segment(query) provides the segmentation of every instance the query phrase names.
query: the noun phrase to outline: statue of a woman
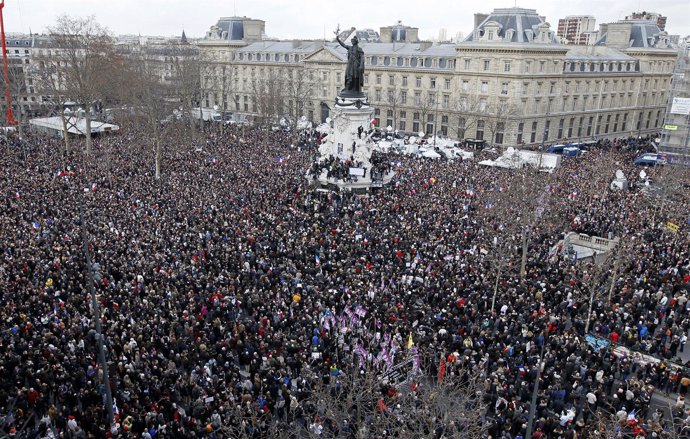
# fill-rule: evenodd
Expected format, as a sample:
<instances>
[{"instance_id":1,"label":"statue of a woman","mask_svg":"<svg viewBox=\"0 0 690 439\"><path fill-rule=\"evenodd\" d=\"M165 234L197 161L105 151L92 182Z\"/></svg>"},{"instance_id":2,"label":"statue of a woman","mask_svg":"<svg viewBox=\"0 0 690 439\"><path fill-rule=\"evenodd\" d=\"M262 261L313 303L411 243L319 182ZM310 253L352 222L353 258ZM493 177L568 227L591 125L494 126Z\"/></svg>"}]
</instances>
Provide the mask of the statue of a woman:
<instances>
[{"instance_id":1,"label":"statue of a woman","mask_svg":"<svg viewBox=\"0 0 690 439\"><path fill-rule=\"evenodd\" d=\"M355 35L352 39L352 44L351 46L344 43L340 40L338 35L339 29L336 32L336 41L348 51L348 60L345 75L345 87L342 91L344 92L349 91L360 95L364 80L364 53L358 44L358 39Z\"/></svg>"}]
</instances>

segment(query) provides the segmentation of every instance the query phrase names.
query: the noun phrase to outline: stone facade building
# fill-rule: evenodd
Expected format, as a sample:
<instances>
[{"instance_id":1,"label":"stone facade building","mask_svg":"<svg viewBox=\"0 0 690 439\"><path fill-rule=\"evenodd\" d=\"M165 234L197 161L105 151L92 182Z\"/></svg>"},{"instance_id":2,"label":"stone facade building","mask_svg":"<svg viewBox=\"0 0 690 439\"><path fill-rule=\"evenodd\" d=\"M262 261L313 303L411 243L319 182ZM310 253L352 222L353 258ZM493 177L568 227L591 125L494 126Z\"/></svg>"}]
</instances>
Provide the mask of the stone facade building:
<instances>
[{"instance_id":1,"label":"stone facade building","mask_svg":"<svg viewBox=\"0 0 690 439\"><path fill-rule=\"evenodd\" d=\"M380 126L411 132L437 133L458 139L474 138L501 145L534 145L608 137L635 136L658 132L662 123L677 53L671 46L667 34L650 21L630 20L603 25L599 40L592 46L568 46L559 44L554 31L533 9L510 8L495 10L483 18L463 42L444 44L425 42L389 42L361 43L366 59L365 88ZM304 116L319 123L327 118L336 93L342 88L346 51L336 43L319 41L269 41L244 37L217 39L218 32L199 43L201 57L225 66L224 81L227 88L222 92L217 86L205 87L204 104L208 107L223 106L262 122ZM214 73L206 75L205 84L217 84L219 72L217 66Z\"/></svg>"}]
</instances>

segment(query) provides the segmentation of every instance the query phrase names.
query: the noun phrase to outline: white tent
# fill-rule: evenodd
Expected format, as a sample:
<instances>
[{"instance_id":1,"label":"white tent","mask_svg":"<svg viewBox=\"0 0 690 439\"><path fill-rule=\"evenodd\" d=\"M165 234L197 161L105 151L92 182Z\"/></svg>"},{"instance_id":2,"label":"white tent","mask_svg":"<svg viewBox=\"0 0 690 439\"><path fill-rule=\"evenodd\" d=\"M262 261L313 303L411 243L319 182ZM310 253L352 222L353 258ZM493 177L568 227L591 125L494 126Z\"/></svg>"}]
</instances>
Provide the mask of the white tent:
<instances>
[{"instance_id":1,"label":"white tent","mask_svg":"<svg viewBox=\"0 0 690 439\"><path fill-rule=\"evenodd\" d=\"M436 159L441 157L442 156L435 151L433 150L423 150L425 151L420 151L420 155L423 157L427 158L431 158Z\"/></svg>"}]
</instances>

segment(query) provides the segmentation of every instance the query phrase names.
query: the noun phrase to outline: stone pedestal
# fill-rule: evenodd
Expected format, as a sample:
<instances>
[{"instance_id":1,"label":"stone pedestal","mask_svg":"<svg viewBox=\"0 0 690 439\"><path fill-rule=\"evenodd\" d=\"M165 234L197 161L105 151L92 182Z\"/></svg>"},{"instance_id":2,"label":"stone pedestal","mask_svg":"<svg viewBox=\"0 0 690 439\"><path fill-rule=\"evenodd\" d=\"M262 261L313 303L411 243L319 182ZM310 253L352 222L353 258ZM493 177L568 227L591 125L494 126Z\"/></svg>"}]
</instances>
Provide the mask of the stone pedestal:
<instances>
[{"instance_id":1,"label":"stone pedestal","mask_svg":"<svg viewBox=\"0 0 690 439\"><path fill-rule=\"evenodd\" d=\"M332 156L344 161L352 161L353 167L360 162L362 167L370 167L370 161L373 144L368 134L374 127L371 123L373 116L373 110L369 105L366 96L352 93L350 95L341 92L337 97L331 116L331 129L319 148L320 161L328 159Z\"/></svg>"},{"instance_id":2,"label":"stone pedestal","mask_svg":"<svg viewBox=\"0 0 690 439\"><path fill-rule=\"evenodd\" d=\"M318 171L311 170L307 178L319 187L334 190L343 190L359 192L366 192L372 187L380 187L390 182L394 174L393 172L382 174L375 169L371 162L371 158L374 142L370 139L375 127L372 123L373 110L369 105L367 97L362 93L343 91L336 98L336 102L331 114L330 129L319 147L319 157L316 161L315 167Z\"/></svg>"}]
</instances>

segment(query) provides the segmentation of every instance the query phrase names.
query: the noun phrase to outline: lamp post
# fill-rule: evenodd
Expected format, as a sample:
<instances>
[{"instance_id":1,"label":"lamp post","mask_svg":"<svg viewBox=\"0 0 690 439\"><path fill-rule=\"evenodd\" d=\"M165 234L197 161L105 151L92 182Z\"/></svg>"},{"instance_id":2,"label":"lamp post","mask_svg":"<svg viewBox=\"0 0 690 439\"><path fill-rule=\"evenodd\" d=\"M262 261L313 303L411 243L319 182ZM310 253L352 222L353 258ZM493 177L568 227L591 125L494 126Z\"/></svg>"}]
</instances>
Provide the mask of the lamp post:
<instances>
[{"instance_id":1,"label":"lamp post","mask_svg":"<svg viewBox=\"0 0 690 439\"><path fill-rule=\"evenodd\" d=\"M644 96L643 103L640 114L640 118L638 122L638 142L641 138L642 120L644 116L644 112L646 111L646 107L647 97L648 95L645 91Z\"/></svg>"},{"instance_id":2,"label":"lamp post","mask_svg":"<svg viewBox=\"0 0 690 439\"><path fill-rule=\"evenodd\" d=\"M532 435L533 424L536 412L536 407L538 395L542 369L544 353L544 348L546 344L548 336L548 328L545 333L546 334L543 340L540 352L539 362L537 366L537 376L535 382L534 388L532 394L529 412L527 427L527 431L525 437L527 439L531 439Z\"/></svg>"},{"instance_id":3,"label":"lamp post","mask_svg":"<svg viewBox=\"0 0 690 439\"><path fill-rule=\"evenodd\" d=\"M547 129L548 119L550 115L550 109L552 101L551 97L550 99L549 97L547 105L547 110L545 116L544 128L543 133L541 147L541 151L543 154L544 150L545 142L547 133Z\"/></svg>"},{"instance_id":4,"label":"lamp post","mask_svg":"<svg viewBox=\"0 0 690 439\"><path fill-rule=\"evenodd\" d=\"M435 150L436 144L436 139L438 131L437 129L438 125L438 114L439 102L438 93L434 95L436 103L434 119L434 135L433 144Z\"/></svg>"}]
</instances>

